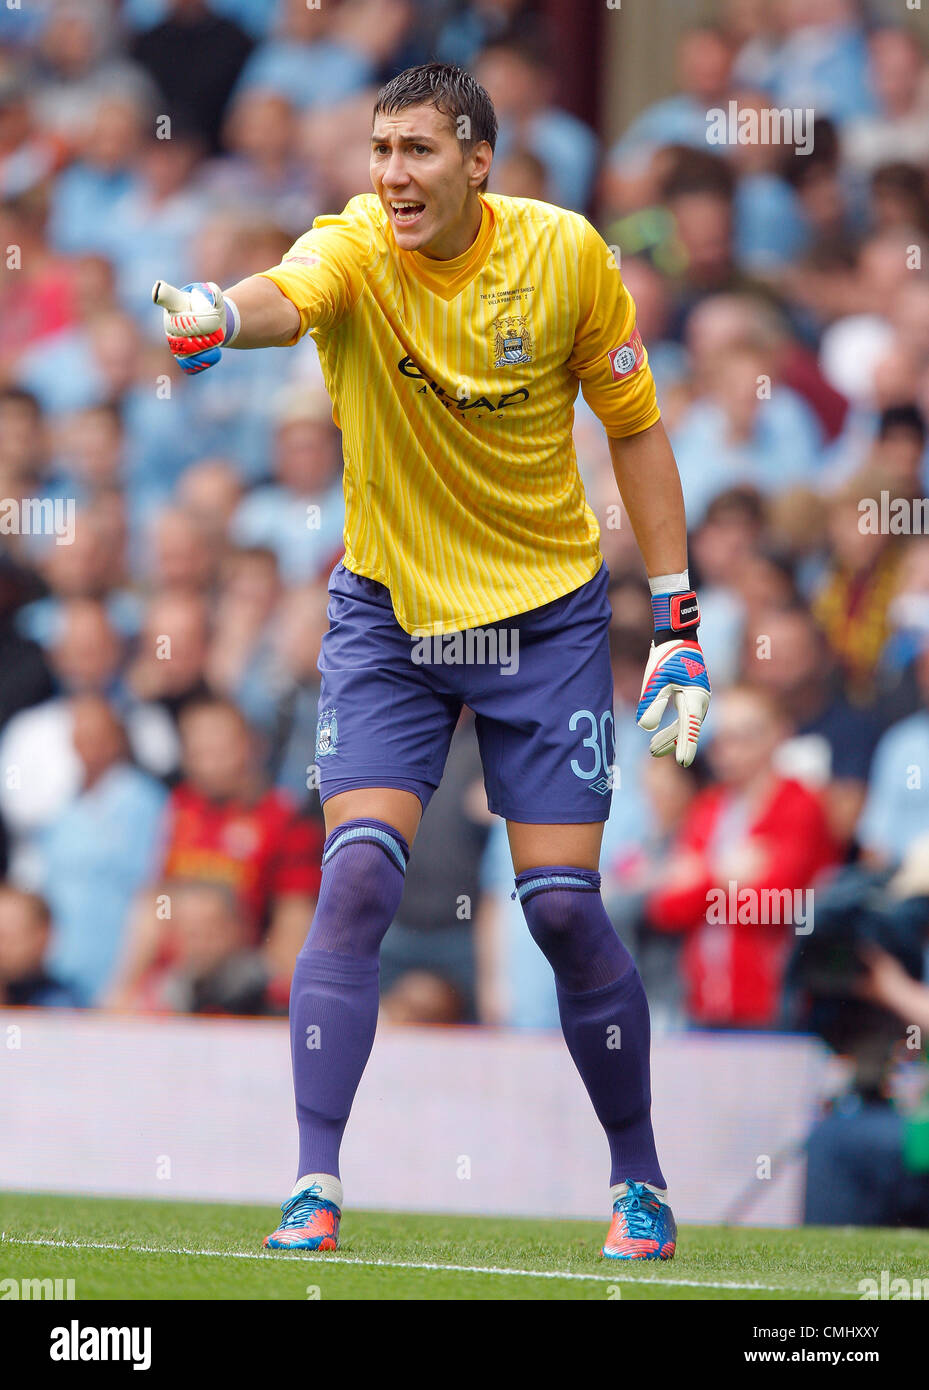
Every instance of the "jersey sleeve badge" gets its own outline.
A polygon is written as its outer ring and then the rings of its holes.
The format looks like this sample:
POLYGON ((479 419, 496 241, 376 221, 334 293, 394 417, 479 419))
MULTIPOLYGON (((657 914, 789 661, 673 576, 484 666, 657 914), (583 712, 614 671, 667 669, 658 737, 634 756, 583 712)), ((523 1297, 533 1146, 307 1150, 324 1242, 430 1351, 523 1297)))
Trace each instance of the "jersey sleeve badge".
POLYGON ((636 328, 628 340, 608 353, 611 371, 614 380, 619 381, 628 377, 640 369, 645 359, 645 348, 638 328, 636 328))

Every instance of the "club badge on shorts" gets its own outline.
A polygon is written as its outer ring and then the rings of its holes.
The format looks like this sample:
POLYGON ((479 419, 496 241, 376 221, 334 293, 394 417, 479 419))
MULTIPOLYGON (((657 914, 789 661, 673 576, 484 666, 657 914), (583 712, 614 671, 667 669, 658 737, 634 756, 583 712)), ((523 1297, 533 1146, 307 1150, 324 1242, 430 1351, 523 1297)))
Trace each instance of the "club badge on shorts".
POLYGON ((332 754, 336 751, 338 739, 338 727, 335 707, 331 707, 321 712, 318 720, 316 738, 316 758, 332 754))

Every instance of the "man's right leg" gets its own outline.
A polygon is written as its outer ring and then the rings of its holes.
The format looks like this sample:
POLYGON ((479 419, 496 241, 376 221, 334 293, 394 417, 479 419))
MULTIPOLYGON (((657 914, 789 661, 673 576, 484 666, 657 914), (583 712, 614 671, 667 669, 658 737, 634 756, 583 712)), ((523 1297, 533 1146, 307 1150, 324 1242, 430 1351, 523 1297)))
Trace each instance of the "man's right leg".
POLYGON ((291 991, 290 1020, 294 1083, 299 1136, 298 1178, 280 1228, 264 1242, 273 1247, 329 1249, 336 1247, 342 1200, 338 1152, 356 1091, 373 1044, 378 1014, 379 947, 400 903, 409 848, 423 812, 419 797, 395 788, 366 788, 337 793, 324 803, 327 833, 323 854, 321 887, 311 929, 296 962, 291 991))
POLYGON ((441 777, 461 703, 440 681, 445 669, 414 661, 413 638, 398 624, 387 588, 338 564, 329 578, 328 630, 323 637, 318 665, 321 681, 315 753, 327 830, 318 903, 308 938, 297 959, 291 990, 291 1039, 300 1149, 297 1186, 284 1206, 281 1227, 264 1243, 306 1249, 335 1248, 342 1202, 339 1162, 340 1142, 373 1041, 378 1013, 379 947, 400 902, 408 853, 421 815, 441 777))

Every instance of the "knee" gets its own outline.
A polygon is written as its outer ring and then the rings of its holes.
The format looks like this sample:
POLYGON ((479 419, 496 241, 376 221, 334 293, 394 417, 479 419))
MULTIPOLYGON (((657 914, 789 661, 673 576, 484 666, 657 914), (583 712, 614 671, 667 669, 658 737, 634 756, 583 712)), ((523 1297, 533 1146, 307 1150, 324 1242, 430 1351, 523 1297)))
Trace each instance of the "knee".
MULTIPOLYGON (((340 917, 354 916, 365 920, 376 915, 387 906, 382 859, 379 850, 373 849, 361 854, 357 849, 353 853, 335 857, 329 867, 320 896, 320 905, 325 901, 327 908, 340 917)), ((395 904, 391 900, 390 908, 395 911, 395 904)))
POLYGON ((559 868, 525 872, 517 876, 516 884, 531 936, 552 966, 559 984, 572 991, 593 989, 616 981, 635 970, 631 957, 617 935, 603 905, 600 893, 600 875, 594 871, 559 868))
POLYGON ((530 934, 544 952, 550 946, 556 948, 572 938, 583 926, 585 915, 576 893, 539 892, 522 905, 530 934))
POLYGON ((352 836, 344 835, 331 841, 324 855, 322 881, 315 915, 306 946, 369 955, 376 951, 393 918, 402 896, 405 864, 409 852, 403 839, 394 833, 387 834, 377 826, 361 825, 352 836))
POLYGON ((594 871, 568 869, 557 871, 543 870, 526 871, 516 877, 516 887, 531 935, 547 956, 551 947, 556 950, 582 932, 600 906, 600 875, 594 871))

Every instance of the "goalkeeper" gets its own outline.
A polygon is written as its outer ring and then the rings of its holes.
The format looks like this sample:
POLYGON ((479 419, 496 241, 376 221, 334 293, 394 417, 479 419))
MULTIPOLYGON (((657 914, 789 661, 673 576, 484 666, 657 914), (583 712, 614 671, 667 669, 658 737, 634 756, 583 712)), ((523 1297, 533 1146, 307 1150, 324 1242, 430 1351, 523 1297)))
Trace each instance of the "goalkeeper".
POLYGON ((674 1254, 676 1230, 651 1125, 648 1007, 638 971, 603 910, 598 869, 603 824, 609 816, 615 751, 607 585, 596 520, 586 502, 572 442, 573 406, 579 387, 605 427, 617 483, 649 575, 656 626, 637 716, 654 753, 692 762, 711 691, 697 635, 698 606, 688 580, 683 496, 632 303, 610 250, 583 217, 542 202, 486 194, 497 122, 487 93, 460 68, 432 63, 403 72, 378 92, 369 157, 373 192, 354 197, 339 216, 320 217, 277 266, 221 292, 218 285, 154 286, 171 349, 184 372, 200 372, 218 363, 223 350, 293 345, 308 331, 315 340, 344 448, 345 555, 331 575, 315 753, 327 829, 318 906, 292 982, 290 1019, 299 1144, 297 1179, 270 1248, 334 1249, 341 1215, 340 1142, 376 1030, 379 946, 399 904, 411 843, 439 778, 462 703, 474 710, 490 810, 506 819, 517 890, 531 934, 553 967, 565 1040, 609 1142, 612 1221, 602 1253, 613 1259, 668 1259, 674 1254), (493 659, 504 636, 507 662, 493 659))

